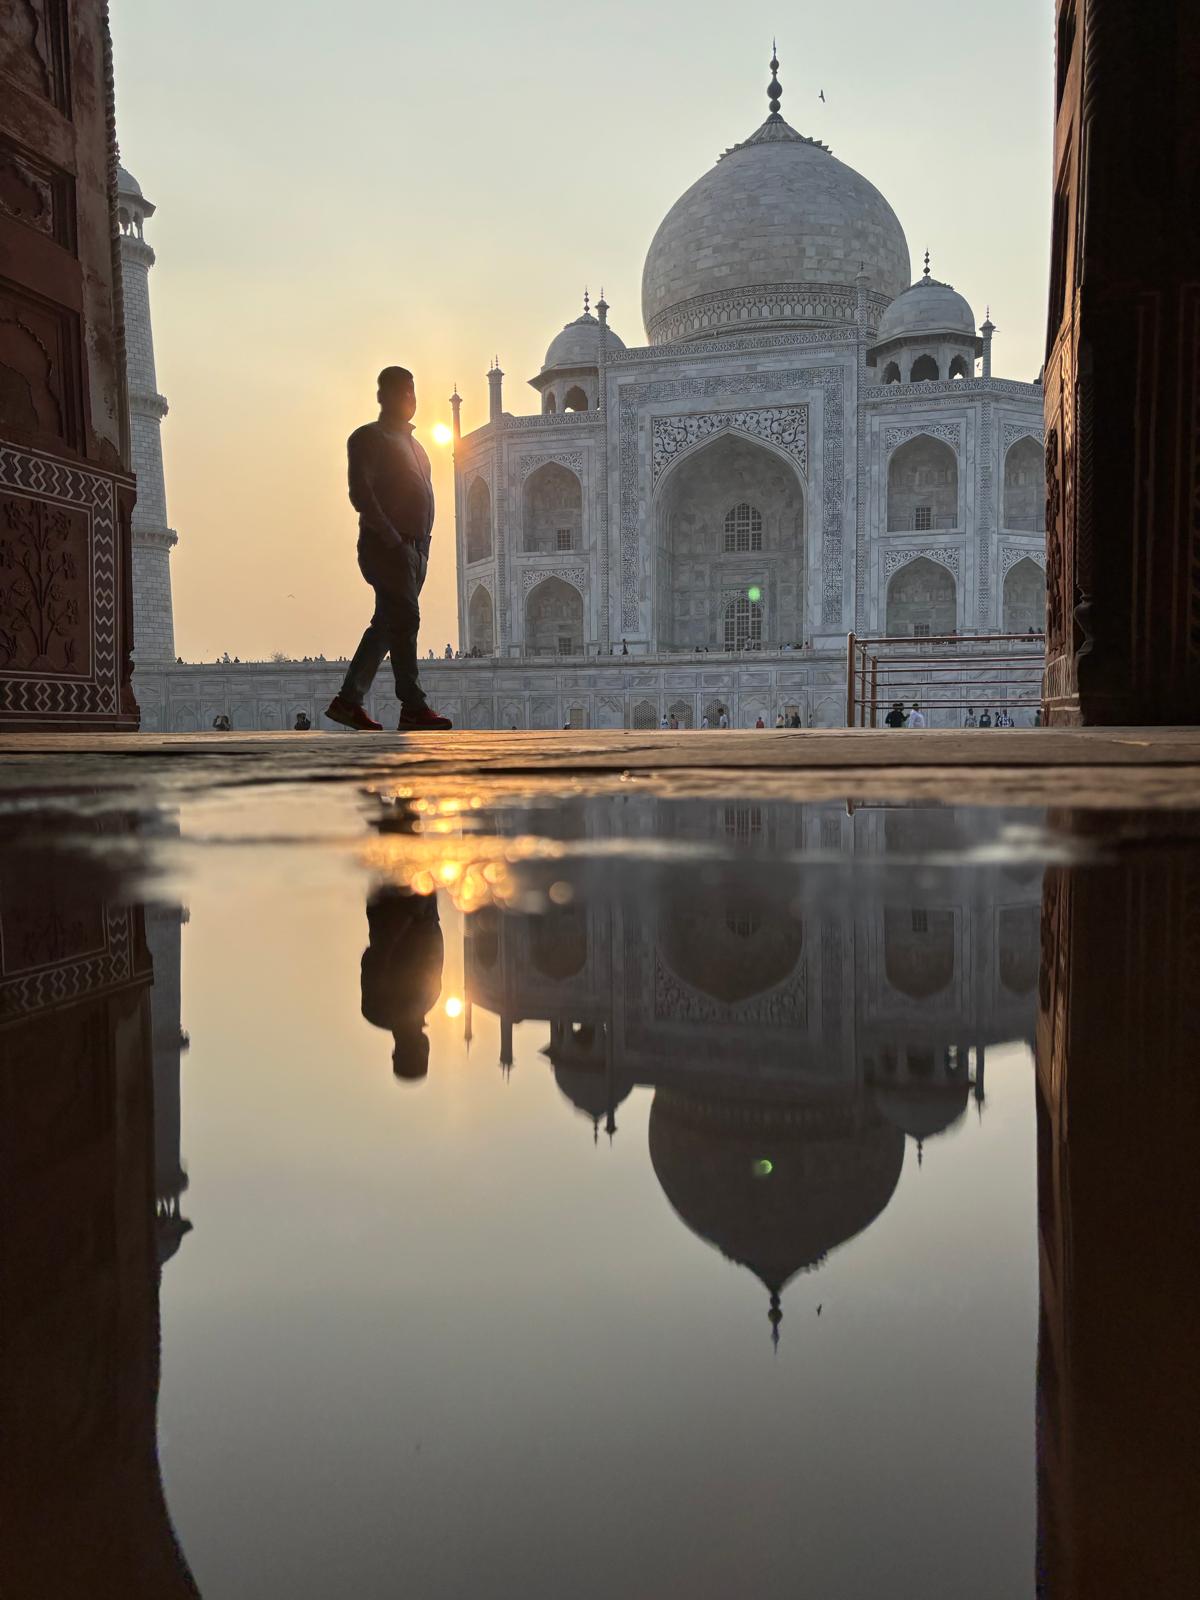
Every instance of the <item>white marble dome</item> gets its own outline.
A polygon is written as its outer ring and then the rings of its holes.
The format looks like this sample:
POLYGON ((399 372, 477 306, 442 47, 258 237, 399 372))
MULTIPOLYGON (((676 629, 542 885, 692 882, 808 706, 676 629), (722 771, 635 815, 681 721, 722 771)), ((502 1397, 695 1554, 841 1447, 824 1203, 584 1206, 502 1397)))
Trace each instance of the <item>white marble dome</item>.
POLYGON ((119 196, 142 197, 142 190, 140 185, 130 172, 122 165, 118 164, 117 171, 117 188, 119 196))
POLYGON ((753 135, 730 150, 674 204, 658 228, 645 261, 642 292, 646 336, 652 344, 745 331, 748 324, 819 326, 854 322, 857 275, 865 270, 869 303, 879 312, 906 288, 910 277, 910 258, 903 229, 886 199, 866 178, 835 158, 823 144, 799 134, 776 112, 753 135))
MULTIPOLYGON (((556 369, 590 368, 598 366, 601 323, 588 310, 583 315, 567 325, 555 337, 548 348, 542 370, 544 372, 556 369)), ((610 326, 607 337, 609 349, 622 350, 626 347, 610 326)))
POLYGON ((896 298, 880 319, 875 338, 877 344, 913 337, 926 338, 944 334, 974 340, 976 335, 974 314, 970 305, 952 286, 928 276, 928 267, 926 273, 896 298))

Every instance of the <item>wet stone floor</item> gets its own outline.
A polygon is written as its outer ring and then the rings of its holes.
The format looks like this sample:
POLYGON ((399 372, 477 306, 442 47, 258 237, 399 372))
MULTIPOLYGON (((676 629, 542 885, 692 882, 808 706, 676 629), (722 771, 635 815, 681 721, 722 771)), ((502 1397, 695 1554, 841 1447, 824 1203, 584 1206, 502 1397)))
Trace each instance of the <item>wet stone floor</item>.
MULTIPOLYGON (((1008 808, 622 794, 491 792, 448 780, 437 786, 222 787, 133 804, 125 792, 7 795, 0 811, 0 1335, 0 1595, 39 1597, 547 1597, 998 1600, 1112 1591, 1085 1583, 1091 1536, 1075 1512, 1094 1458, 1078 1446, 1090 1322, 1088 1191, 1063 1208, 1061 1103, 1070 1029, 1056 1017, 1078 938, 1169 915, 1152 881, 1197 883, 1193 822, 1008 808), (1078 1300, 1055 1265, 1069 1253, 1078 1300)), ((1128 1106, 1096 1138, 1126 1142, 1128 1106)), ((1145 1593, 1173 1594, 1170 1562, 1145 1593)))

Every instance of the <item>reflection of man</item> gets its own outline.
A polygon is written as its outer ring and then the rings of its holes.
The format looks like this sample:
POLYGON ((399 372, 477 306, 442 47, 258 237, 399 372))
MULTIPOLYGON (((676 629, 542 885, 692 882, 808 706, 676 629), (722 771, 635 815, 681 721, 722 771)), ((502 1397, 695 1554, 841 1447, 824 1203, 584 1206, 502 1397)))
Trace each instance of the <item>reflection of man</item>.
POLYGON ((419 1080, 428 1073, 429 1041, 424 1029, 425 1018, 434 1005, 441 990, 444 948, 435 895, 421 896, 388 887, 373 894, 366 903, 370 942, 362 957, 361 976, 362 1015, 370 1023, 393 1033, 393 1070, 398 1079, 419 1080))

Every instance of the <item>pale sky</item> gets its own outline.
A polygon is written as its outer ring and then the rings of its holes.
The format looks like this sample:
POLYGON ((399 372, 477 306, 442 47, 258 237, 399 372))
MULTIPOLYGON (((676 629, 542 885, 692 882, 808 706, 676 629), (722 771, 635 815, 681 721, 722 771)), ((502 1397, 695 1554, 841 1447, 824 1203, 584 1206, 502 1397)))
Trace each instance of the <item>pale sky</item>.
POLYGON ((801 7, 721 0, 608 0, 588 8, 547 0, 462 0, 443 6, 379 0, 114 0, 118 126, 123 160, 159 209, 146 228, 159 259, 150 281, 159 385, 171 404, 163 430, 170 520, 181 538, 172 559, 177 647, 185 659, 350 653, 371 610, 354 562, 356 520, 345 496, 345 436, 375 415, 374 376, 383 364, 404 363, 418 375, 418 429, 433 457, 439 507, 420 649, 457 641, 451 460, 428 436, 457 380, 466 432, 486 419, 488 360, 500 355, 507 411, 539 409, 531 388, 551 337, 580 311, 584 285, 607 291, 612 325, 628 345, 643 344, 639 286, 645 252, 661 217, 727 146, 747 136, 764 120, 772 32, 777 33, 785 118, 865 175, 889 200, 906 231, 915 274, 927 246, 935 273, 967 296, 980 322, 991 305, 996 375, 1032 380, 1041 364, 1048 251, 1053 7, 1050 0, 932 0, 801 7))

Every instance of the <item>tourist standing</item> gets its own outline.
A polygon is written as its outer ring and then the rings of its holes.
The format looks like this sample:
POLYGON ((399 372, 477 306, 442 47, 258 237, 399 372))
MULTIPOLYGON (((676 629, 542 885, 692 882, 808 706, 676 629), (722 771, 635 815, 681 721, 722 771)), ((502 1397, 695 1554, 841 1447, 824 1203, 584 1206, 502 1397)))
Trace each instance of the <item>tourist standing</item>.
POLYGON ((918 703, 914 702, 907 720, 906 726, 911 729, 925 729, 927 720, 918 703))
POLYGON ((785 719, 783 711, 780 710, 776 718, 775 725, 776 729, 783 729, 785 726, 785 719))
POLYGON ((359 731, 376 731, 381 727, 364 710, 363 701, 385 656, 390 654, 400 712, 399 730, 449 730, 452 721, 429 708, 419 681, 417 658, 420 594, 426 575, 435 508, 429 459, 412 434, 417 402, 414 375, 404 367, 387 367, 378 378, 379 419, 356 430, 348 441, 349 498, 359 515, 358 563, 364 578, 375 592, 375 612, 351 661, 341 687, 325 713, 330 720, 359 731))
POLYGON ((1015 726, 1014 722, 1008 712, 1006 707, 1002 707, 998 710, 994 726, 998 728, 1011 728, 1015 726))
POLYGON ((969 728, 974 729, 978 727, 978 720, 974 712, 973 708, 969 707, 963 724, 964 728, 969 728))
POLYGON ((721 729, 728 729, 729 723, 727 713, 724 707, 720 707, 718 717, 718 727, 721 729))
POLYGON ((902 701, 896 701, 884 720, 887 727, 897 729, 905 727, 907 719, 902 701))
POLYGON ((760 714, 756 720, 754 725, 755 729, 765 729, 765 722, 762 716, 760 714))
POLYGON ((990 715, 986 708, 980 713, 978 725, 980 729, 992 727, 992 720, 990 715))

